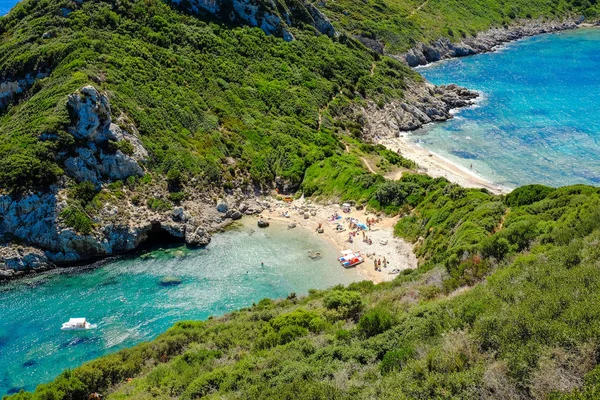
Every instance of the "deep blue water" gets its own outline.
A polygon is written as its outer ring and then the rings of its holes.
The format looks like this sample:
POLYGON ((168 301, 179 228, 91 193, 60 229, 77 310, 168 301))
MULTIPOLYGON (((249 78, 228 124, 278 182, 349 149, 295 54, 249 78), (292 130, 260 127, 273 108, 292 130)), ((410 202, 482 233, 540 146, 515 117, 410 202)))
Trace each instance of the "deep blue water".
POLYGON ((425 147, 465 167, 471 167, 492 181, 511 187, 534 183, 556 186, 580 183, 600 185, 600 94, 600 29, 589 28, 529 38, 510 44, 498 52, 443 62, 418 69, 427 79, 436 84, 454 83, 483 92, 483 99, 476 107, 460 111, 455 119, 441 124, 430 125, 412 135, 412 140, 419 142, 425 147))
POLYGON ((94 269, 61 271, 0 285, 0 396, 23 389, 32 390, 37 384, 49 381, 65 369, 76 367, 84 362, 155 337, 181 319, 204 319, 252 304, 265 297, 276 298, 284 297, 293 291, 305 295, 311 287, 319 289, 360 280, 356 271, 342 269, 337 262, 337 253, 328 243, 299 229, 289 230, 283 225, 272 225, 266 230, 243 228, 216 235, 210 245, 203 249, 173 248, 153 251, 142 256, 124 258, 94 269), (59 326, 71 317, 86 317, 90 322, 99 324, 96 330, 86 332, 62 332, 59 326), (177 286, 161 286, 160 279, 166 276, 178 276, 182 283, 177 286), (308 258, 311 251, 320 251, 323 257, 319 261, 308 258))
POLYGON ((2 16, 6 14, 17 4, 19 0, 0 0, 0 16, 2 16))

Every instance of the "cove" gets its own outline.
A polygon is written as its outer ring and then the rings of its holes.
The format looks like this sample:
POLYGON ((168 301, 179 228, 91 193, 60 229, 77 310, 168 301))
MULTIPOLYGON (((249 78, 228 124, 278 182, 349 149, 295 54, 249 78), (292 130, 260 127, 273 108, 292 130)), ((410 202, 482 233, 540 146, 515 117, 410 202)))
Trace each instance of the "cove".
POLYGON ((416 69, 435 85, 453 83, 482 92, 482 98, 475 107, 458 111, 455 118, 444 123, 429 125, 409 136, 410 140, 466 168, 472 164, 475 171, 492 182, 509 187, 535 183, 558 186, 582 183, 596 185, 600 183, 600 121, 596 112, 600 107, 600 29, 586 28, 529 38, 509 44, 496 52, 442 62, 416 69))
POLYGON ((191 250, 185 247, 174 246, 116 259, 96 268, 60 270, 0 285, 0 396, 23 389, 32 390, 37 384, 50 381, 65 369, 75 367, 87 361, 155 337, 178 321, 188 319, 201 320, 247 306, 264 298, 282 298, 293 292, 306 295, 311 288, 320 289, 361 280, 357 272, 341 268, 337 262, 337 251, 326 242, 298 228, 290 230, 283 224, 273 224, 267 229, 255 228, 250 219, 246 224, 216 235, 206 248, 191 250), (97 329, 86 332, 62 332, 59 326, 71 317, 84 317, 98 325, 97 329), (166 276, 177 276, 182 282, 177 285, 164 285, 159 281, 166 276), (309 257, 310 252, 320 252, 322 258, 314 260, 309 257))

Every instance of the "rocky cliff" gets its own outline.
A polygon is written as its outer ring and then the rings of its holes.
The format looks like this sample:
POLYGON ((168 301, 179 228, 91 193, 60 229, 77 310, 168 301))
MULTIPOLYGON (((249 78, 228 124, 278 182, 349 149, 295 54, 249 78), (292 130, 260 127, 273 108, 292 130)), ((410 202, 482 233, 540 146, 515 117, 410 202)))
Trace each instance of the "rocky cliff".
POLYGON ((14 276, 33 270, 42 270, 64 264, 117 254, 135 249, 154 234, 164 234, 193 246, 207 244, 210 240, 209 232, 220 228, 233 219, 241 218, 243 213, 250 214, 262 211, 262 206, 254 201, 245 201, 240 190, 227 199, 222 199, 216 204, 209 191, 202 188, 189 188, 190 200, 170 209, 153 210, 142 200, 133 201, 135 197, 167 198, 166 184, 159 182, 140 191, 122 190, 118 198, 105 196, 99 210, 92 215, 93 227, 90 233, 82 234, 65 223, 62 213, 71 203, 66 186, 67 179, 92 182, 102 192, 110 182, 126 180, 130 176, 144 176, 143 164, 148 156, 140 138, 113 123, 108 97, 90 85, 69 96, 66 106, 71 116, 71 125, 68 130, 77 144, 74 151, 62 155, 67 176, 58 184, 52 186, 48 192, 10 193, 0 194, 0 238, 4 244, 0 248, 0 279, 14 276), (123 141, 129 143, 127 154, 118 149, 123 141))
POLYGON ((440 60, 477 54, 493 51, 495 47, 516 40, 526 37, 576 28, 583 20, 580 18, 561 21, 546 21, 532 20, 520 21, 513 26, 494 28, 463 40, 455 44, 446 38, 441 38, 429 44, 423 43, 418 44, 406 53, 397 57, 411 67, 423 65, 440 60))
POLYGON ((429 123, 445 121, 453 117, 451 110, 473 105, 479 93, 455 85, 437 86, 427 83, 412 82, 408 86, 403 101, 392 101, 382 107, 369 103, 362 111, 366 120, 364 131, 365 139, 372 140, 378 137, 395 137, 402 132, 416 130, 429 123))

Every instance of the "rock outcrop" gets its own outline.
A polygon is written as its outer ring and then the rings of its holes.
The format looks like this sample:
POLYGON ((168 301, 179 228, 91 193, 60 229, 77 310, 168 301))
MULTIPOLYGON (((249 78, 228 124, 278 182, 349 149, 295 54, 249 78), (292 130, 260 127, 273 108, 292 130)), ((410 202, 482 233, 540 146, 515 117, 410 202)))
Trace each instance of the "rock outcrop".
POLYGON ((98 92, 93 86, 86 86, 76 93, 69 96, 67 104, 73 125, 68 129, 79 145, 72 156, 68 157, 64 162, 65 172, 79 182, 86 181, 93 182, 98 188, 106 181, 124 180, 130 176, 143 176, 144 172, 139 163, 145 161, 148 155, 139 138, 121 128, 112 122, 110 106, 107 96, 98 92), (125 154, 118 145, 125 142, 130 154, 125 154))
POLYGON ((393 101, 380 108, 371 102, 363 112, 367 121, 364 127, 365 139, 373 139, 379 136, 396 136, 403 131, 410 131, 418 129, 424 125, 433 122, 441 122, 453 117, 451 110, 473 105, 478 93, 455 85, 437 86, 427 83, 421 83, 413 82, 408 85, 404 101, 393 101))
POLYGON ((429 44, 421 43, 414 47, 406 53, 398 57, 402 61, 412 67, 423 65, 440 60, 477 54, 493 51, 497 46, 526 37, 576 28, 582 19, 577 20, 555 21, 548 21, 532 20, 521 21, 512 26, 498 28, 494 28, 465 39, 458 43, 454 43, 446 38, 441 38, 429 44))
POLYGON ((33 85, 38 80, 47 77, 49 73, 43 72, 39 72, 34 74, 28 74, 21 79, 8 79, 0 82, 0 110, 5 107, 17 96, 23 93, 33 85))
POLYGON ((233 0, 229 1, 219 0, 171 0, 171 2, 180 8, 196 14, 208 14, 221 20, 241 25, 247 25, 261 28, 266 34, 280 36, 287 41, 293 40, 293 36, 288 27, 304 24, 311 25, 320 33, 332 37, 337 35, 335 28, 320 10, 313 5, 303 1, 277 2, 270 0, 233 0))

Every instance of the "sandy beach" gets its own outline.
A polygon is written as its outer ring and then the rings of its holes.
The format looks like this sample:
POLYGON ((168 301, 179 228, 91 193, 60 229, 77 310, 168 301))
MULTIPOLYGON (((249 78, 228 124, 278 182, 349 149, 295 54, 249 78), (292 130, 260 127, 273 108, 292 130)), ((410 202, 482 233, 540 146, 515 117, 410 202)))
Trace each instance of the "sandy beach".
POLYGON ((409 141, 407 137, 408 133, 402 132, 398 138, 388 138, 380 140, 379 143, 385 146, 389 149, 395 152, 399 150, 403 156, 417 163, 421 171, 433 177, 443 177, 454 183, 467 188, 484 188, 495 194, 504 194, 509 193, 511 189, 495 184, 471 171, 455 164, 449 160, 427 149, 409 141))
POLYGON ((372 244, 363 242, 361 233, 354 238, 353 243, 348 243, 349 225, 347 218, 352 217, 364 223, 368 217, 375 218, 375 214, 356 210, 353 206, 350 213, 344 213, 339 205, 321 205, 300 199, 289 203, 273 200, 270 209, 266 209, 261 215, 263 220, 284 222, 290 225, 295 223, 294 229, 303 229, 308 234, 318 235, 332 244, 340 251, 347 249, 355 251, 360 251, 365 258, 365 262, 355 267, 362 277, 375 283, 393 280, 398 275, 389 273, 395 269, 401 270, 417 268, 417 260, 413 252, 413 245, 393 235, 393 229, 398 219, 397 217, 382 217, 380 222, 376 223, 366 234, 372 240, 372 244), (387 268, 381 267, 381 271, 375 271, 373 260, 379 259, 383 260, 384 256, 388 263, 387 268), (343 218, 331 223, 328 219, 336 212, 343 218), (346 230, 342 233, 335 230, 337 223, 341 223, 346 230), (317 227, 322 224, 323 233, 317 233, 317 227), (304 213, 309 213, 309 219, 304 218, 304 213), (286 211, 289 217, 282 216, 286 211))

